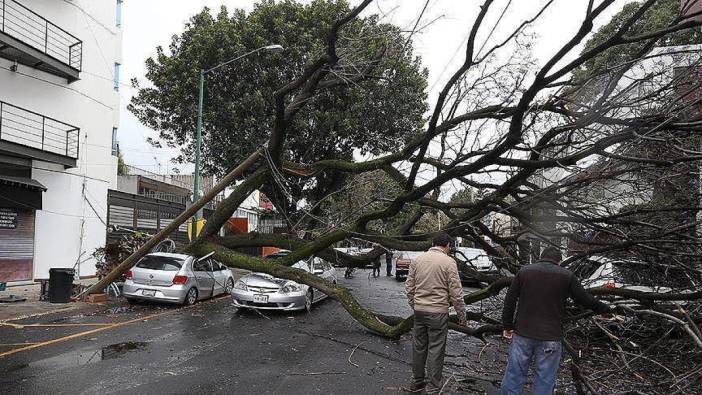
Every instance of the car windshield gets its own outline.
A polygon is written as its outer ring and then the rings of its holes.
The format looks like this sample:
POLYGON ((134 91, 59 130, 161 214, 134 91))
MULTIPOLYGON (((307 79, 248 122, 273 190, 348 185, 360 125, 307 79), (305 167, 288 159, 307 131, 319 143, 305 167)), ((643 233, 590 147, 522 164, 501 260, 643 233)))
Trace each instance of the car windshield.
POLYGON ((678 287, 688 287, 693 285, 689 278, 687 278, 682 270, 675 268, 668 267, 668 268, 648 262, 634 259, 612 259, 595 256, 575 262, 570 268, 579 278, 588 280, 605 279, 611 279, 626 285, 678 287))
POLYGON ((149 269, 151 270, 174 271, 178 271, 182 266, 185 260, 178 258, 173 257, 157 256, 149 256, 147 255, 139 261, 136 265, 137 268, 149 269))
POLYGON ((309 272, 311 271, 308 262, 304 261, 299 261, 292 265, 293 268, 301 269, 306 271, 309 272))
POLYGON ((486 251, 480 249, 474 248, 466 248, 460 247, 455 250, 454 254, 457 259, 462 260, 466 260, 471 262, 475 264, 490 264, 490 259, 488 256, 486 251))

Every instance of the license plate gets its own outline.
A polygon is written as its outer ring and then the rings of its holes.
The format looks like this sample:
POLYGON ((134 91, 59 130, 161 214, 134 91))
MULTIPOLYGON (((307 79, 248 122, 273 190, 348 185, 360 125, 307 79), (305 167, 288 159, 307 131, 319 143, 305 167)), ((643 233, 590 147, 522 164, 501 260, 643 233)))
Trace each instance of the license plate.
POLYGON ((268 303, 268 296, 266 295, 254 295, 253 298, 253 302, 256 303, 268 303))
POLYGON ((142 295, 145 296, 155 296, 156 292, 155 290, 142 290, 142 295))

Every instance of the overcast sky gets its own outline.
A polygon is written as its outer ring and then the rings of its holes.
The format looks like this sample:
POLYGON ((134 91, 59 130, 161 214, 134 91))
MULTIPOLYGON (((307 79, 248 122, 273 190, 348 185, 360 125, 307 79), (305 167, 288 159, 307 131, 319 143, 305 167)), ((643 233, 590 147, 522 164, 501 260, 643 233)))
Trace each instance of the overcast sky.
MULTIPOLYGON (((153 149, 144 141, 147 136, 157 137, 156 133, 143 126, 125 109, 133 92, 127 85, 133 76, 144 82, 144 60, 155 53, 155 48, 159 45, 167 47, 173 34, 180 33, 189 18, 206 6, 216 11, 223 4, 230 8, 241 8, 251 10, 256 0, 126 0, 123 7, 123 57, 121 75, 123 84, 120 90, 122 111, 119 134, 120 146, 127 163, 155 172, 166 173, 175 166, 168 161, 175 154, 167 149, 153 149)), ((464 0, 431 0, 418 26, 430 25, 414 36, 415 53, 422 57, 423 65, 429 69, 430 103, 450 75, 463 61, 465 39, 482 1, 464 0)), ((537 61, 543 64, 567 41, 578 28, 584 16, 588 0, 555 0, 554 4, 532 29, 539 36, 533 48, 537 61)), ((518 24, 534 15, 547 0, 497 0, 492 7, 485 26, 490 28, 506 8, 503 18, 487 44, 502 41, 518 24)), ((383 21, 393 23, 409 30, 418 18, 426 0, 376 0, 367 10, 366 14, 377 13, 383 16, 383 21)), ((628 1, 619 1, 598 22, 599 26, 604 23, 628 1)), ((486 28, 477 41, 481 46, 490 31, 486 28)), ((181 171, 192 171, 192 166, 180 166, 181 171)), ((356 4, 359 0, 350 0, 350 4, 356 4)))

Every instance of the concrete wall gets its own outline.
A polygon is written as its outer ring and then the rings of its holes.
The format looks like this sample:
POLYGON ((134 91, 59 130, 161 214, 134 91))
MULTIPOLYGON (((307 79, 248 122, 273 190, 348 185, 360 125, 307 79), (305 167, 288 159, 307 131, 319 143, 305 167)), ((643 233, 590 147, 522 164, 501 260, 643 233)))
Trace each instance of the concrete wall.
POLYGON ((71 267, 80 262, 77 268, 81 276, 95 275, 94 261, 88 258, 95 248, 104 245, 106 236, 107 188, 116 186, 117 158, 111 155, 112 128, 119 126, 119 93, 113 89, 114 63, 121 63, 121 48, 122 32, 116 25, 116 0, 75 0, 71 1, 41 0, 19 1, 26 6, 83 41, 82 53, 83 59, 80 80, 68 84, 65 79, 20 64, 17 73, 6 70, 13 62, 0 58, 0 100, 25 108, 76 126, 80 128, 80 146, 77 167, 65 170, 60 166, 35 160, 32 164, 32 177, 48 187, 43 197, 43 210, 36 212, 34 278, 46 278, 50 267, 71 267))
POLYGON ((118 176, 117 181, 116 188, 112 187, 110 188, 124 192, 128 193, 137 194, 138 192, 138 184, 139 176, 133 175, 126 175, 124 176, 118 176))

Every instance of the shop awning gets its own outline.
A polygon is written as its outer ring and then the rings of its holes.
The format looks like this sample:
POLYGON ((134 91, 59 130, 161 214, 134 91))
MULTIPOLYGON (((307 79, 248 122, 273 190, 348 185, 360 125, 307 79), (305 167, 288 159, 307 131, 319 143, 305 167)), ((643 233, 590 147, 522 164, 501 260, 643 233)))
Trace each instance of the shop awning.
POLYGON ((0 175, 0 208, 34 209, 38 210, 42 210, 42 192, 47 191, 46 187, 37 181, 30 178, 8 176, 4 175, 0 175))

